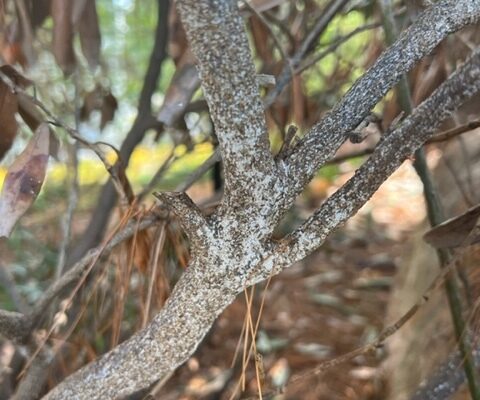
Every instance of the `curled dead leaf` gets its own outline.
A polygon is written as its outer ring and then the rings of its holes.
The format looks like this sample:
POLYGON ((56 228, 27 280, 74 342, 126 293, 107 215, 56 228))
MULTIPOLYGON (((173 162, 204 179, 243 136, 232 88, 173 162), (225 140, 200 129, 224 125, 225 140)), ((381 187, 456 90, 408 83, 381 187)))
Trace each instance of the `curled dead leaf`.
POLYGON ((65 74, 68 75, 73 72, 75 65, 75 57, 73 45, 73 38, 74 34, 72 18, 71 19, 73 3, 71 0, 52 0, 51 5, 51 13, 53 21, 53 42, 52 47, 54 56, 57 63, 65 74))
POLYGON ((96 86, 94 90, 86 94, 84 98, 84 103, 80 111, 80 116, 81 120, 87 120, 93 111, 100 111, 101 117, 100 129, 104 129, 105 125, 113 119, 115 112, 118 107, 118 104, 116 99, 110 91, 106 90, 99 86, 96 86))
POLYGON ((424 240, 435 248, 452 248, 462 246, 467 246, 475 243, 480 242, 480 234, 479 230, 472 232, 475 227, 480 216, 480 204, 471 208, 461 215, 448 220, 441 224, 434 227, 424 235, 424 240))
POLYGON ((39 193, 45 177, 48 159, 50 131, 48 125, 44 124, 40 125, 24 150, 16 159, 9 168, 5 180, 0 197, 0 214, 2 217, 0 220, 0 237, 4 236, 7 237, 11 234, 14 226, 18 220, 28 209, 34 201, 39 193))
POLYGON ((116 99, 110 91, 104 95, 101 108, 101 120, 100 129, 103 130, 107 123, 113 120, 116 111, 118 107, 118 104, 116 99))
POLYGON ((23 89, 25 89, 33 85, 33 82, 29 79, 24 76, 18 71, 13 67, 7 64, 0 67, 0 71, 4 74, 17 86, 23 89))
POLYGON ((82 51, 91 69, 96 68, 100 62, 101 36, 95 0, 82 0, 86 3, 83 8, 82 13, 77 25, 82 51))
POLYGON ((16 136, 18 126, 15 117, 18 107, 17 99, 15 95, 7 84, 0 79, 0 161, 10 148, 16 136))

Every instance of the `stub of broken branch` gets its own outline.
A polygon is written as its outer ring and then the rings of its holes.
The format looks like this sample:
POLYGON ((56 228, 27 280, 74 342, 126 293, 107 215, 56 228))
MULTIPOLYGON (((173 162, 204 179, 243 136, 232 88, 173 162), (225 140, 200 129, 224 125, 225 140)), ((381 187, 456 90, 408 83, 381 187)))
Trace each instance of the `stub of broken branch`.
POLYGON ((165 204, 175 215, 178 219, 188 238, 194 245, 194 248, 198 246, 203 247, 212 235, 207 220, 199 208, 185 192, 153 192, 154 196, 165 204))

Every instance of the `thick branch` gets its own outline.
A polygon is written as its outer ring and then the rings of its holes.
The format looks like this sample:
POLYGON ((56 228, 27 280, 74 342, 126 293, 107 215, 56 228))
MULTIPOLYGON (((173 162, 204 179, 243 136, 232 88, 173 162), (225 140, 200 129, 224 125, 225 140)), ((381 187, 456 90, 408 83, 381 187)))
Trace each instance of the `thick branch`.
POLYGON ((473 23, 480 18, 480 0, 445 0, 437 3, 420 16, 418 20, 407 30, 400 37, 397 42, 384 52, 370 70, 356 82, 344 97, 325 118, 315 125, 305 137, 293 150, 287 161, 287 169, 289 173, 289 196, 287 204, 291 204, 294 198, 303 188, 320 166, 333 156, 342 143, 346 140, 348 133, 359 125, 378 102, 400 79, 402 75, 410 70, 417 61, 432 51, 447 35, 460 29, 468 24, 473 23))
POLYGON ((467 100, 480 90, 480 48, 472 56, 433 93, 431 97, 418 106, 410 116, 404 120, 396 130, 382 138, 375 151, 365 163, 359 168, 350 180, 329 198, 325 202, 310 218, 288 237, 281 242, 273 256, 264 263, 263 270, 259 271, 259 275, 251 279, 250 283, 254 283, 266 278, 271 274, 279 272, 293 263, 302 259, 308 254, 320 246, 329 234, 348 219, 362 207, 388 177, 426 141, 433 135, 436 127, 467 100))
POLYGON ((225 169, 225 193, 224 204, 227 209, 243 210, 245 217, 237 216, 239 225, 247 224, 262 211, 266 203, 272 205, 274 188, 279 185, 276 179, 276 169, 270 149, 264 112, 259 93, 255 70, 242 20, 234 1, 178 0, 177 6, 194 54, 198 61, 198 67, 203 90, 218 137, 225 169))
POLYGON ((0 310, 0 335, 8 339, 21 339, 25 337, 26 333, 30 331, 30 326, 29 319, 23 313, 12 312, 4 310, 0 310))
POLYGON ((175 287, 165 306, 147 327, 95 362, 86 366, 63 381, 44 398, 50 400, 74 399, 79 400, 88 400, 119 399, 148 386, 177 368, 193 353, 221 311, 234 300, 238 291, 229 289, 225 279, 212 273, 214 266, 201 265, 194 258, 175 287))

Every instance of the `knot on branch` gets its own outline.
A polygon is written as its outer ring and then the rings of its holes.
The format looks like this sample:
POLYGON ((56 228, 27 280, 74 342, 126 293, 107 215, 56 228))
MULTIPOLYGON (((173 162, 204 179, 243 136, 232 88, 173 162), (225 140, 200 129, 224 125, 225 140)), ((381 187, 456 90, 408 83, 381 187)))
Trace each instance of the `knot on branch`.
POLYGON ((178 219, 189 240, 197 247, 204 247, 212 234, 207 220, 198 207, 185 192, 155 192, 154 196, 165 204, 174 214, 178 219))

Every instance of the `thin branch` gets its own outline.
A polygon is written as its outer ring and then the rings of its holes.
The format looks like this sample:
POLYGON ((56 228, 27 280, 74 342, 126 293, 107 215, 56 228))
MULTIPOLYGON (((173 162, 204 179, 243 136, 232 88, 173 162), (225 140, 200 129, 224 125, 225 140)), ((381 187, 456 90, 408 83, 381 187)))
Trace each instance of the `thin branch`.
POLYGON ((373 194, 386 179, 427 140, 432 136, 435 128, 455 110, 480 90, 480 50, 477 50, 466 62, 443 83, 437 88, 431 96, 414 110, 394 131, 383 137, 372 155, 356 172, 352 178, 323 203, 322 207, 318 210, 303 224, 291 234, 277 244, 277 248, 265 260, 262 267, 257 267, 256 272, 249 280, 250 285, 269 277, 273 270, 276 273, 304 257, 320 246, 329 234, 354 214, 373 194))
POLYGON ((469 122, 465 124, 437 134, 428 140, 427 144, 435 143, 444 142, 463 134, 464 133, 472 131, 480 127, 480 120, 475 120, 469 122))
POLYGON ((316 64, 321 60, 338 49, 341 45, 345 43, 353 37, 357 35, 366 31, 376 29, 382 25, 379 23, 372 23, 370 24, 366 24, 355 29, 347 34, 343 36, 339 37, 319 53, 314 55, 300 64, 295 70, 295 74, 299 74, 303 72, 307 69, 316 64))
POLYGON ((285 65, 277 79, 277 84, 268 94, 265 99, 264 102, 266 108, 273 104, 274 101, 291 80, 295 69, 299 66, 305 55, 311 51, 314 47, 315 43, 326 29, 332 20, 343 8, 347 4, 349 0, 331 0, 320 17, 315 24, 290 60, 287 60, 288 65, 285 65))
POLYGON ((180 192, 184 192, 189 188, 199 179, 211 168, 213 167, 215 163, 221 161, 221 156, 219 148, 217 147, 212 155, 200 166, 187 177, 184 182, 180 183, 175 189, 175 191, 180 192))
POLYGON ((397 42, 384 52, 370 70, 358 80, 333 110, 311 129, 292 151, 286 163, 286 167, 289 177, 289 186, 286 204, 290 206, 296 196, 313 176, 320 166, 333 156, 342 143, 347 139, 349 133, 364 120, 379 100, 401 79, 402 75, 410 70, 417 61, 430 52, 449 34, 455 32, 468 24, 473 23, 480 18, 480 6, 477 0, 444 0, 436 3, 421 15, 400 37, 397 42))

